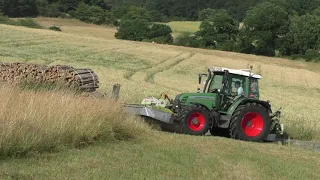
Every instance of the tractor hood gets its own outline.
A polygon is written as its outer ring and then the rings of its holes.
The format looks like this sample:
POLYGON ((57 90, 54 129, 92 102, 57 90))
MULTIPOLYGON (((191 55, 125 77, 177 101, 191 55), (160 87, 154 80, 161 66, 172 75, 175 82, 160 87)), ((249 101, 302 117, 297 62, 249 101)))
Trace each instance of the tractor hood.
POLYGON ((217 94, 215 93, 183 93, 178 95, 177 95, 175 99, 175 103, 178 103, 182 105, 190 105, 195 104, 203 106, 210 110, 215 107, 216 107, 216 100, 217 94))

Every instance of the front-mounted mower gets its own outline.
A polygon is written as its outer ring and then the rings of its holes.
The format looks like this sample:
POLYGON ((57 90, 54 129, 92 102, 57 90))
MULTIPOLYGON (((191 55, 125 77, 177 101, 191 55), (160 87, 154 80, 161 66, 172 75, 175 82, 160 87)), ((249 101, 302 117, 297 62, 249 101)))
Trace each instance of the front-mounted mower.
POLYGON ((126 105, 127 111, 131 113, 150 118, 157 121, 166 126, 179 126, 180 130, 184 133, 192 135, 205 135, 209 130, 212 135, 218 135, 246 141, 260 142, 263 141, 274 141, 277 135, 283 133, 283 126, 280 122, 280 109, 273 114, 269 101, 260 100, 259 91, 259 82, 261 75, 252 73, 252 67, 248 70, 240 70, 224 68, 209 68, 207 74, 199 74, 199 84, 204 84, 203 90, 198 89, 198 93, 183 93, 176 96, 175 99, 169 99, 166 95, 158 99, 153 97, 144 99, 141 104, 130 104, 126 105), (207 78, 203 82, 203 77, 207 78), (169 103, 165 103, 167 99, 169 103))

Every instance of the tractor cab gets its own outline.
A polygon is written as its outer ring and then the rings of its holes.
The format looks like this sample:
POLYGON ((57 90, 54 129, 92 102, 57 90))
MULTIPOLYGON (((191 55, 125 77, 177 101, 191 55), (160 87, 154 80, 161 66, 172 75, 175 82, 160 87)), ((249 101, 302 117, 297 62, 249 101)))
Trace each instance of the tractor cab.
MULTIPOLYGON (((204 84, 203 93, 214 93, 218 94, 216 97, 216 102, 219 102, 222 104, 227 100, 233 101, 239 98, 243 97, 247 99, 254 99, 259 100, 259 79, 261 79, 261 75, 251 73, 251 70, 240 70, 224 68, 208 68, 208 74, 199 74, 199 84, 204 84), (205 81, 201 81, 203 76, 207 77, 205 81)), ((220 103, 216 103, 217 106, 220 103)), ((226 107, 228 106, 223 106, 226 107)))

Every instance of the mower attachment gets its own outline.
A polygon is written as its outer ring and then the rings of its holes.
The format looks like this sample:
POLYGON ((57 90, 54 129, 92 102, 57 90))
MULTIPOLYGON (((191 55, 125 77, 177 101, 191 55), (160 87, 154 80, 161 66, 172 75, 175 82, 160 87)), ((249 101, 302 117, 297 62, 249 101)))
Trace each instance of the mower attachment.
POLYGON ((161 121, 166 123, 173 124, 173 119, 170 117, 173 116, 169 113, 162 111, 161 110, 150 107, 143 105, 127 105, 125 106, 128 113, 130 113, 142 116, 149 117, 153 119, 161 121))

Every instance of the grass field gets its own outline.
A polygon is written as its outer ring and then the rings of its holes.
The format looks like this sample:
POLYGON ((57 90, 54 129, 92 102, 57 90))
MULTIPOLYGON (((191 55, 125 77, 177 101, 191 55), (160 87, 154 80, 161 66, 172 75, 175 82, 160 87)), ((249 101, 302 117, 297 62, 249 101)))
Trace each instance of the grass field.
POLYGON ((39 156, 22 159, 12 159, 4 161, 0 161, 0 179, 114 179, 226 179, 241 179, 245 180, 249 179, 260 180, 281 179, 285 180, 290 179, 320 179, 318 169, 320 165, 320 157, 318 153, 302 150, 291 147, 285 147, 277 145, 266 145, 241 142, 235 142, 229 139, 218 138, 214 137, 187 137, 183 135, 173 135, 157 132, 144 141, 125 142, 113 143, 105 143, 79 150, 70 150, 62 153, 44 154, 39 156))
MULTIPOLYGON (((233 53, 146 43, 117 40, 112 36, 116 29, 86 24, 73 20, 63 20, 41 18, 37 20, 43 25, 60 25, 63 32, 58 32, 3 25, 0 25, 0 57, 2 61, 12 62, 16 61, 21 62, 52 64, 68 64, 76 67, 91 68, 98 74, 100 81, 100 92, 111 92, 113 83, 121 83, 121 102, 132 103, 139 103, 145 96, 158 95, 163 92, 168 92, 171 98, 182 92, 195 92, 198 86, 197 81, 198 72, 206 72, 207 67, 220 66, 231 68, 246 68, 252 64, 255 70, 260 70, 263 77, 260 83, 262 99, 269 99, 273 105, 273 110, 283 106, 283 121, 288 132, 293 138, 320 140, 320 113, 318 109, 320 102, 320 64, 302 62, 283 59, 233 53)), ((44 155, 22 159, 1 160, 0 177, 15 177, 43 179, 63 179, 67 177, 76 179, 101 178, 114 179, 118 178, 126 179, 130 178, 139 179, 166 179, 170 178, 199 179, 215 177, 225 179, 235 178, 244 179, 319 179, 318 169, 320 160, 319 153, 311 152, 283 146, 254 144, 215 137, 191 137, 153 132, 154 135, 146 134, 150 139, 146 141, 130 142, 124 142, 116 144, 105 143, 82 150, 72 150, 61 153, 44 155)))
POLYGON ((173 36, 175 37, 180 34, 184 32, 189 32, 193 33, 199 30, 199 29, 201 22, 199 21, 174 21, 167 23, 171 28, 173 32, 173 36))

